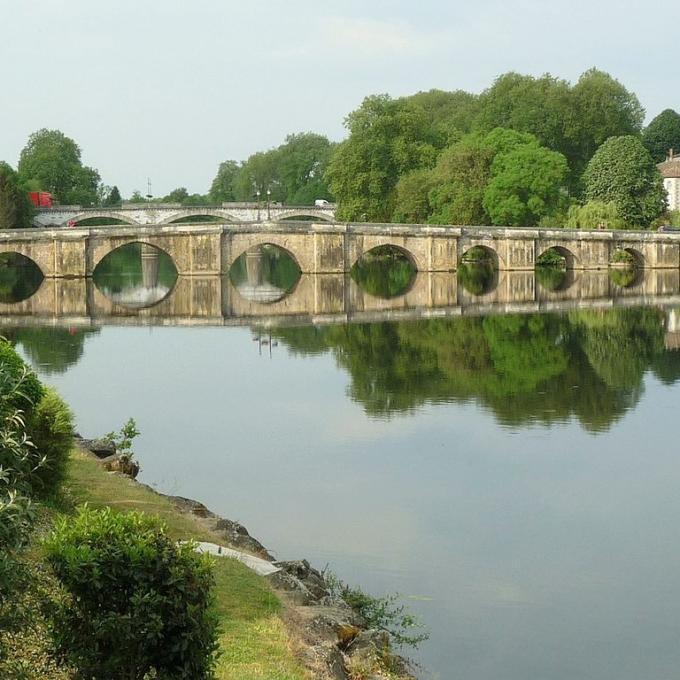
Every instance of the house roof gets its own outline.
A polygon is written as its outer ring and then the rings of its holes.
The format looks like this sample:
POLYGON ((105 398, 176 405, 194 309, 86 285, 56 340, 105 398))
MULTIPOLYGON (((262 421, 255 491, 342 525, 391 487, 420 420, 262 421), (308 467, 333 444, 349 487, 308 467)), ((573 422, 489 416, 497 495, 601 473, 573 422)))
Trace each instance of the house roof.
POLYGON ((661 163, 658 164, 657 167, 664 178, 680 178, 680 155, 674 155, 674 156, 661 163))

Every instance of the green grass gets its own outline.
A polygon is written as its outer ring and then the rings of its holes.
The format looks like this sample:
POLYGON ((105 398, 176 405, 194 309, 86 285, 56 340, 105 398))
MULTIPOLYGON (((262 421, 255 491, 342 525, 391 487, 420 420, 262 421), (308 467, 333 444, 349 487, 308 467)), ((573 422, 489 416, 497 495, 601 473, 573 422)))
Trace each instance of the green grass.
MULTIPOLYGON (((215 558, 215 598, 221 626, 220 647, 216 676, 218 680, 305 680, 307 676, 295 656, 291 639, 281 617, 282 605, 268 583, 238 561, 226 558, 215 558)), ((97 508, 108 506, 122 512, 137 510, 160 517, 166 525, 169 535, 174 538, 210 541, 224 544, 224 539, 213 533, 198 519, 179 510, 167 499, 123 476, 106 472, 96 460, 79 451, 74 451, 71 455, 65 487, 65 500, 59 504, 57 510, 46 510, 42 530, 36 533, 35 545, 27 554, 27 560, 39 575, 46 571, 41 562, 40 535, 45 533, 56 516, 73 513, 77 505, 88 503, 90 507, 97 508)), ((23 650, 20 642, 12 646, 16 655, 26 654, 27 660, 44 655, 44 651, 36 648, 48 644, 45 635, 23 650)), ((45 590, 45 584, 35 579, 35 588, 45 590)), ((24 677, 31 680, 45 676, 28 674, 24 677)), ((47 587, 57 588, 56 583, 52 580, 47 587)))

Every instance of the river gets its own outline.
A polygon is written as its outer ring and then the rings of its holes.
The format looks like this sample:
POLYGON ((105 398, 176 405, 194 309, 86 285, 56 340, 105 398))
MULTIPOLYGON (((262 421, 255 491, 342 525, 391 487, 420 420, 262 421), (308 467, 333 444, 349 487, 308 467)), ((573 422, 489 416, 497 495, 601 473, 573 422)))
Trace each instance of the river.
POLYGON ((375 594, 399 592, 432 633, 414 654, 424 678, 475 680, 546 678, 553 680, 632 680, 676 677, 680 662, 680 545, 675 537, 680 521, 680 459, 676 445, 680 366, 679 288, 676 271, 662 287, 652 274, 613 284, 605 271, 607 293, 566 295, 579 280, 546 284, 532 278, 532 300, 488 298, 505 285, 499 275, 489 284, 458 286, 457 303, 442 307, 402 301, 417 285, 402 270, 367 284, 378 304, 322 315, 280 305, 300 291, 284 266, 276 277, 246 268, 217 286, 223 292, 231 286, 229 310, 217 319, 203 292, 201 313, 178 312, 172 300, 184 286, 162 262, 151 287, 136 273, 128 280, 81 282, 89 305, 69 314, 29 308, 51 282, 23 286, 15 301, 5 293, 0 325, 45 381, 55 386, 73 407, 81 434, 92 437, 118 428, 132 415, 142 433, 134 446, 142 468, 140 479, 161 491, 199 499, 220 515, 240 521, 280 559, 304 558, 375 594), (239 294, 247 303, 241 316, 233 315, 239 294), (539 290, 553 290, 540 305, 539 290))

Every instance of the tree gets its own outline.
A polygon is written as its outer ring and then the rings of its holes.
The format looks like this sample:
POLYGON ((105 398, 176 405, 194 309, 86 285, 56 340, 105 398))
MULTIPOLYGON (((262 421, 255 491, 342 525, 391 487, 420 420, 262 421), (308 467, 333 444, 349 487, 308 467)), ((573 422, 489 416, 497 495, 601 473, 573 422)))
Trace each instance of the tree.
POLYGON ((31 220, 33 209, 26 192, 20 184, 17 174, 7 163, 0 162, 0 229, 21 228, 31 227, 31 220))
POLYGON ((401 176, 395 188, 395 204, 393 216, 393 221, 405 223, 426 223, 430 215, 431 208, 428 196, 433 184, 433 171, 427 168, 421 168, 409 172, 401 176))
POLYGON ((490 177, 494 151, 491 147, 484 144, 484 135, 474 134, 467 136, 443 152, 432 174, 432 188, 429 198, 433 213, 428 221, 438 224, 455 224, 466 225, 485 224, 491 221, 483 205, 484 192, 490 177))
POLYGON ((161 200, 166 203, 181 203, 189 197, 188 190, 184 187, 180 187, 173 190, 161 200))
POLYGON ((324 136, 312 133, 291 134, 286 139, 284 144, 277 148, 277 158, 278 170, 281 183, 286 193, 285 202, 294 205, 313 205, 315 199, 333 199, 324 177, 333 147, 329 140, 324 136))
POLYGON ((122 198, 120 193, 118 187, 114 185, 110 190, 105 197, 103 201, 103 207, 119 207, 122 203, 122 198))
POLYGON ((558 210, 565 197, 564 190, 568 173, 568 165, 565 157, 557 152, 528 142, 506 153, 498 154, 494 159, 491 170, 492 177, 484 192, 483 204, 493 223, 499 225, 526 226, 534 226, 544 217, 558 210))
POLYGON ((680 152, 680 114, 671 109, 666 109, 653 119, 643 132, 642 139, 643 143, 656 163, 660 163, 666 159, 669 150, 673 149, 680 152))
POLYGON ((571 206, 569 210, 565 226, 569 228, 582 229, 594 229, 598 228, 613 229, 624 229, 626 225, 624 221, 619 214, 617 206, 614 202, 591 201, 581 206, 577 205, 571 206))
POLYGON ((568 170, 566 160, 561 154, 542 147, 534 135, 497 127, 486 135, 473 133, 443 152, 433 173, 433 188, 428 196, 433 210, 430 222, 468 225, 489 223, 515 225, 534 225, 543 217, 558 209, 563 199, 562 193, 568 170))
POLYGON ((401 175, 414 169, 433 166, 436 160, 438 138, 429 121, 426 113, 421 107, 406 100, 393 100, 387 94, 367 97, 359 108, 348 115, 345 124, 350 132, 349 138, 336 147, 326 172, 326 179, 331 190, 338 202, 338 218, 350 220, 385 221, 390 220, 394 208, 395 188, 401 175))
POLYGON ((621 218, 631 227, 646 227, 664 211, 666 203, 666 194, 663 184, 663 179, 650 155, 637 136, 619 136, 607 140, 597 151, 586 168, 583 178, 586 200, 614 203, 621 218))
POLYGON ((82 165, 81 158, 81 150, 75 142, 58 130, 41 129, 30 136, 27 144, 21 152, 18 169, 21 180, 35 182, 41 190, 49 191, 62 203, 76 203, 87 206, 96 204, 97 198, 97 190, 100 180, 99 174, 96 170, 82 165))
POLYGON ((615 136, 638 135, 641 130, 644 118, 644 110, 635 94, 629 91, 618 81, 606 73, 595 69, 590 69, 583 74, 571 91, 570 106, 565 113, 566 133, 572 148, 569 156, 574 170, 581 171, 592 157, 596 150, 609 138, 615 136))
POLYGON ((239 163, 233 160, 228 160, 220 163, 217 174, 212 183, 209 194, 212 202, 219 203, 233 201, 235 200, 235 195, 234 184, 240 168, 239 163))

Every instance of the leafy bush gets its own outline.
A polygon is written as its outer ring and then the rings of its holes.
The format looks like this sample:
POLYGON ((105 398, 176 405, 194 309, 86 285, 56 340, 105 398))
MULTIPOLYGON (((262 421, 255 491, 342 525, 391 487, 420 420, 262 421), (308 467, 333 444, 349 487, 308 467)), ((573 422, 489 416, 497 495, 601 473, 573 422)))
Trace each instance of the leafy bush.
POLYGON ((106 678, 110 680, 141 680, 149 672, 166 680, 211 678, 216 646, 216 619, 211 609, 213 576, 209 558, 195 553, 191 545, 176 545, 166 534, 163 526, 155 519, 139 513, 117 514, 108 509, 97 511, 84 507, 74 520, 60 522, 46 543, 47 559, 69 595, 52 612, 51 631, 59 654, 77 668, 83 678, 106 678))
POLYGON ((400 595, 396 594, 391 594, 384 597, 377 597, 369 595, 359 588, 349 586, 343 582, 334 573, 325 573, 325 579, 331 594, 342 599, 365 620, 368 628, 385 630, 396 644, 416 646, 420 643, 428 639, 429 635, 423 628, 423 624, 415 617, 407 612, 404 605, 399 604, 400 595))
POLYGON ((47 388, 43 396, 32 411, 27 421, 27 433, 38 453, 43 458, 43 465, 35 472, 40 484, 39 492, 44 495, 55 492, 63 480, 65 475, 68 456, 73 444, 73 415, 69 407, 53 389, 47 388))
POLYGON ((29 498, 36 471, 40 469, 41 461, 37 453, 25 435, 23 417, 12 405, 17 399, 17 395, 22 385, 21 381, 15 382, 12 376, 8 376, 5 365, 0 365, 0 605, 3 605, 15 582, 14 554, 26 541, 33 519, 33 513, 29 498))
POLYGON ((27 413, 39 402, 44 393, 44 388, 35 374, 26 365, 9 342, 0 338, 0 366, 3 372, 3 382, 0 388, 3 393, 11 393, 13 398, 5 403, 11 409, 17 409, 27 413))

